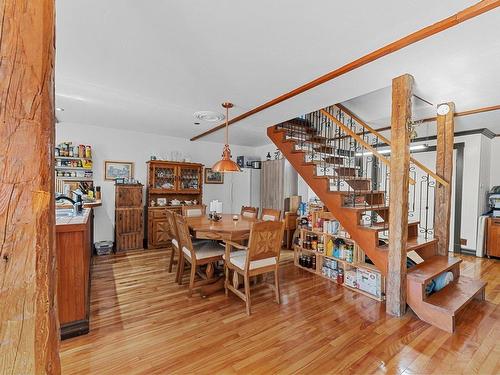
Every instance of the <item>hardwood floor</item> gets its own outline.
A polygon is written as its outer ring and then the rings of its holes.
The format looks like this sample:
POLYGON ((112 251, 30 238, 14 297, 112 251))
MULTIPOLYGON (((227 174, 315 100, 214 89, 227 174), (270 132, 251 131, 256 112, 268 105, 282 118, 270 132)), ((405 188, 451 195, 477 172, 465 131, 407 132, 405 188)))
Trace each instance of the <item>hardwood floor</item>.
POLYGON ((187 285, 181 287, 174 283, 175 273, 167 273, 169 251, 156 250, 94 258, 91 300, 91 330, 88 335, 62 341, 61 352, 63 374, 105 374, 236 373, 283 373, 318 374, 331 373, 364 374, 372 373, 425 374, 500 374, 500 261, 463 257, 462 274, 488 281, 485 303, 474 301, 461 315, 456 333, 452 335, 420 321, 411 311, 401 318, 386 316, 384 305, 295 267, 290 257, 285 257, 280 272, 282 304, 278 306, 273 299, 273 291, 262 283, 252 287, 252 316, 246 316, 244 303, 232 294, 227 297, 221 292, 204 300, 197 295, 187 298, 187 285))

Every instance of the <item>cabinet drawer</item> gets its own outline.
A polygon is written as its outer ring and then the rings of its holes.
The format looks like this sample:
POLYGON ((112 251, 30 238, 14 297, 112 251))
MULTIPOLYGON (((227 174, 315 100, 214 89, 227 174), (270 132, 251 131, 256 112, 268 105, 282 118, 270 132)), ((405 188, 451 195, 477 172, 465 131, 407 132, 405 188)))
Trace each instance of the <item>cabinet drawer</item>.
POLYGON ((167 210, 165 209, 154 209, 149 211, 150 213, 150 217, 157 219, 166 218, 167 216, 167 210))

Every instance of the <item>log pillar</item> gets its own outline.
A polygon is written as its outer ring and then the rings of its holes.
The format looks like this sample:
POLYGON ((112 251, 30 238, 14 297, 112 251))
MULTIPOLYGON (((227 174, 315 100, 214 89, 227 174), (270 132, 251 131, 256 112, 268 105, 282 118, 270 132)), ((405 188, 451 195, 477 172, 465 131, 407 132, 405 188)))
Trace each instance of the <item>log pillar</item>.
POLYGON ((0 326, 0 374, 60 374, 59 349, 59 330, 56 301, 55 213, 54 200, 54 73, 54 0, 1 0, 0 7, 2 26, 0 30, 0 104, 0 326))
POLYGON ((449 183, 447 187, 437 183, 435 198, 434 223, 434 235, 438 240, 437 255, 447 255, 449 250, 450 234, 451 196, 452 191, 451 180, 452 182, 453 162, 454 132, 454 116, 455 112, 454 103, 450 102, 445 104, 449 109, 447 114, 437 114, 437 134, 436 157, 436 174, 449 183))
POLYGON ((397 316, 403 315, 406 310, 406 254, 408 221, 409 166, 410 162, 409 145, 409 124, 411 120, 411 104, 413 79, 411 75, 406 74, 392 80, 391 144, 390 175, 389 229, 389 242, 386 308, 387 313, 397 316))

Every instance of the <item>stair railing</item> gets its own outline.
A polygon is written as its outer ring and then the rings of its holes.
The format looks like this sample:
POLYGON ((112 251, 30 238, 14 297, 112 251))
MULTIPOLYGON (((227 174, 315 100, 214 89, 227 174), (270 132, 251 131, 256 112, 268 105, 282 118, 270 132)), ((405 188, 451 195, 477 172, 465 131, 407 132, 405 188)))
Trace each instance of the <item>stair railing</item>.
MULTIPOLYGON (((342 192, 345 206, 361 210, 367 209, 361 217, 361 225, 376 226, 380 229, 381 238, 387 235, 388 223, 388 206, 389 202, 390 156, 386 149, 379 150, 381 144, 390 144, 389 140, 340 105, 328 107, 276 125, 276 128, 285 130, 285 138, 295 142, 295 150, 305 152, 305 162, 315 165, 316 177, 328 178, 330 190, 342 192)), ((417 160, 411 158, 410 176, 409 211, 409 221, 419 220, 419 231, 426 236, 433 234, 433 196, 436 183, 448 184, 417 160)))

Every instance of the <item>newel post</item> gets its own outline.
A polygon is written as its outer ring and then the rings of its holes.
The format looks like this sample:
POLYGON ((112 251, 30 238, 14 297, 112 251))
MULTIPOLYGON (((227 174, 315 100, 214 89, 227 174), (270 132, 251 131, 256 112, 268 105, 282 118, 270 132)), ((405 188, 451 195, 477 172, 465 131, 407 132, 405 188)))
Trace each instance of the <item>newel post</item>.
POLYGON ((393 79, 392 84, 391 144, 390 173, 389 234, 388 272, 387 277, 386 312, 392 315, 400 316, 406 312, 406 255, 408 224, 408 207, 409 173, 410 156, 409 149, 409 124, 411 120, 411 103, 413 84, 413 79, 411 75, 406 74, 393 79))
POLYGON ((55 224, 53 155, 55 126, 54 117, 54 21, 55 17, 54 0, 21 1, 17 0, 2 0, 0 7, 2 26, 0 30, 0 90, 1 94, 0 115, 0 304, 0 374, 60 374, 59 349, 59 327, 57 315, 56 298, 55 224))
POLYGON ((454 129, 454 116, 455 112, 454 103, 450 102, 438 106, 437 123, 436 167, 436 174, 449 183, 447 186, 437 183, 435 197, 434 224, 434 234, 438 240, 437 255, 447 255, 449 250, 450 234, 451 198, 452 188, 451 183, 452 179, 453 165, 454 129))

